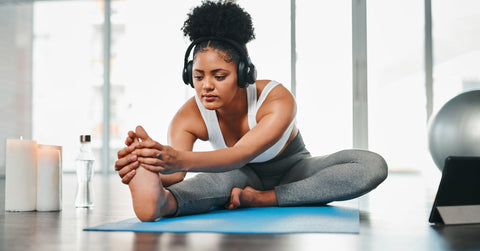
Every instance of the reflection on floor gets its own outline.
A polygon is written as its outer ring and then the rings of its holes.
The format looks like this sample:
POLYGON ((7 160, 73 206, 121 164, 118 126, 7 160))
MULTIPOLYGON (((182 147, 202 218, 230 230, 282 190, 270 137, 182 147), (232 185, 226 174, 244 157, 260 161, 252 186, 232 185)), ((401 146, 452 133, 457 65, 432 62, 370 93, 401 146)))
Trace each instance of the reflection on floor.
POLYGON ((221 234, 201 233, 177 234, 166 233, 162 234, 121 232, 87 232, 81 230, 85 227, 134 217, 128 187, 122 184, 116 175, 105 176, 97 175, 95 179, 96 205, 93 209, 76 209, 73 205, 76 180, 74 175, 64 175, 63 208, 62 212, 26 212, 16 213, 4 211, 4 179, 0 179, 0 250, 179 250, 321 250, 480 250, 480 225, 442 226, 433 226, 428 223, 428 218, 436 191, 440 175, 426 175, 419 173, 393 173, 375 190, 360 199, 360 234, 298 234, 276 235, 221 234))

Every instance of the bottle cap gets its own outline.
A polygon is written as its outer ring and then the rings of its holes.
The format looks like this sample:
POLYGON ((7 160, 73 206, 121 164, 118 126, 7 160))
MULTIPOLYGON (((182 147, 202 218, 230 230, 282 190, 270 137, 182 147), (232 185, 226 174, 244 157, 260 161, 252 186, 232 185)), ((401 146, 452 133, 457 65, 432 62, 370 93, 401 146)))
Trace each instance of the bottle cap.
POLYGON ((91 136, 89 135, 80 135, 80 142, 82 143, 87 142, 91 142, 91 136))

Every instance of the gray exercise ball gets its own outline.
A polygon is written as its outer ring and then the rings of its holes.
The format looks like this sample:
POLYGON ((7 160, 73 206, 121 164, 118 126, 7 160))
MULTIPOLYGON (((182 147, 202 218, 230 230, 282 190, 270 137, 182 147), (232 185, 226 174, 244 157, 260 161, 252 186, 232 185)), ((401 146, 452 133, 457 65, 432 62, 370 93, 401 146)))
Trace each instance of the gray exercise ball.
POLYGON ((435 115, 429 124, 428 133, 428 141, 430 153, 435 163, 440 170, 443 170, 445 159, 449 156, 480 156, 480 89, 462 93, 449 100, 435 115))

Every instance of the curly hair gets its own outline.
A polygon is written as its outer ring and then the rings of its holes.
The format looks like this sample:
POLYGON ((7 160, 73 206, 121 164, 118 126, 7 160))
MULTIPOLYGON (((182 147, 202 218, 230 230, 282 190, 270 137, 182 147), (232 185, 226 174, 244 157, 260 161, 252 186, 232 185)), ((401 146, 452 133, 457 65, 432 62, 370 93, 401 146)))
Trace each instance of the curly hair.
POLYGON ((184 35, 189 37, 191 41, 193 41, 201 37, 223 37, 235 41, 243 46, 255 38, 251 16, 238 5, 231 1, 203 1, 201 5, 191 10, 182 28, 184 35))

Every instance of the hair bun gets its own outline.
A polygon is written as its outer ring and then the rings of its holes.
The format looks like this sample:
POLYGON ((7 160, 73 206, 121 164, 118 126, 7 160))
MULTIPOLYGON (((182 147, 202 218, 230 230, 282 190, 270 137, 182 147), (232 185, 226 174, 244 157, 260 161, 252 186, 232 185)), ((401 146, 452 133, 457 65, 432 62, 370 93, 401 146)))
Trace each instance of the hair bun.
POLYGON ((246 44, 255 38, 253 25, 252 24, 251 16, 238 5, 236 3, 228 1, 220 1, 216 2, 210 1, 202 2, 202 5, 195 7, 188 15, 188 17, 182 28, 184 35, 189 37, 192 42, 198 38, 211 36, 216 37, 221 37, 233 40, 241 44, 246 44))

